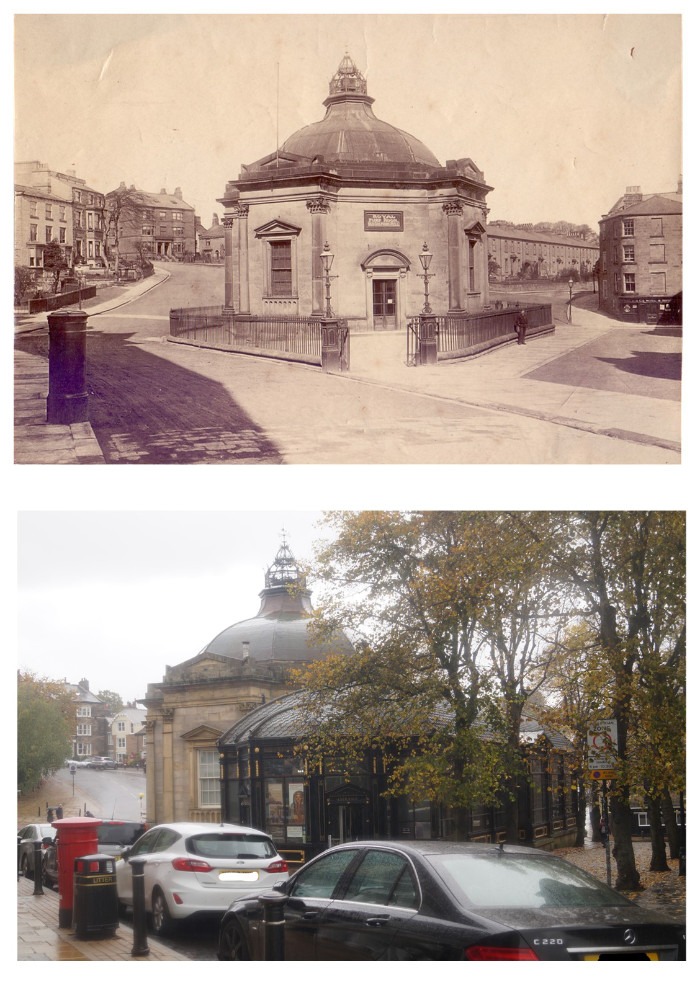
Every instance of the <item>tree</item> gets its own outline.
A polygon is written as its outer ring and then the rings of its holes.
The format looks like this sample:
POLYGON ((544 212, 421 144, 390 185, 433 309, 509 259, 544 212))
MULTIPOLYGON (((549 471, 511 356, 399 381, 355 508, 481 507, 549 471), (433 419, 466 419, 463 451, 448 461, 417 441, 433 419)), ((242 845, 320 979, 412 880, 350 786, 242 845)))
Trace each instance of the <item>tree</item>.
POLYGON ((66 269, 68 265, 62 248, 55 238, 43 248, 43 268, 53 273, 53 292, 58 293, 61 272, 66 269))
POLYGON ((115 261, 115 271, 118 275, 119 267, 120 243, 121 237, 136 238, 140 243, 144 221, 144 206, 142 194, 133 186, 128 187, 122 182, 121 186, 106 196, 107 214, 107 233, 111 240, 115 261))
POLYGON ((457 835, 465 835, 466 808, 475 803, 493 804, 504 791, 508 840, 518 841, 517 783, 524 775, 519 733, 523 710, 544 677, 544 627, 555 624, 560 591, 541 562, 546 555, 507 515, 494 513, 439 512, 387 513, 338 513, 328 519, 338 534, 334 542, 321 552, 315 573, 334 586, 330 600, 326 599, 317 630, 332 631, 342 624, 354 631, 360 652, 313 664, 299 677, 307 692, 305 748, 319 759, 351 751, 357 758, 368 744, 379 748, 394 763, 394 790, 405 790, 415 798, 431 798, 455 809, 457 835))
POLYGON ((22 266, 15 266, 14 273, 14 303, 17 307, 23 300, 30 287, 34 282, 34 273, 31 268, 22 266))
MULTIPOLYGON (((660 688, 653 670, 660 654, 675 670, 684 660, 685 614, 685 516, 678 512, 580 512, 552 516, 552 523, 542 526, 526 515, 522 520, 537 541, 550 544, 553 565, 580 596, 580 614, 594 630, 604 672, 605 686, 601 693, 601 708, 606 717, 617 719, 618 739, 617 779, 612 784, 610 803, 618 889, 637 890, 640 884, 632 843, 631 794, 649 780, 651 756, 640 753, 637 746, 649 739, 669 753, 669 741, 658 734, 655 739, 654 726, 648 713, 640 713, 640 685, 643 678, 658 696, 673 693, 673 685, 660 688)), ((677 789, 683 780, 680 755, 674 755, 670 770, 677 789)), ((676 697, 676 742, 683 736, 681 699, 676 697)))
POLYGON ((74 707, 71 697, 64 684, 39 677, 31 673, 18 672, 18 789, 23 792, 34 790, 46 775, 59 768, 70 753, 70 743, 74 722, 74 707))
POLYGON ((124 708, 124 703, 122 698, 118 693, 107 690, 101 690, 97 695, 101 702, 106 703, 109 715, 114 715, 124 708))

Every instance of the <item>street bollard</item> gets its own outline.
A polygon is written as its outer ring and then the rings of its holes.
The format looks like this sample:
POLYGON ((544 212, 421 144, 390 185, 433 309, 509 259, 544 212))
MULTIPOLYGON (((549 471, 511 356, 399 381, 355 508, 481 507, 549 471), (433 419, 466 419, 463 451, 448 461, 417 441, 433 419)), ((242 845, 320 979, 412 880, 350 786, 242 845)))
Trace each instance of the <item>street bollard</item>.
POLYGON ((74 423, 88 421, 88 396, 86 388, 86 348, 87 314, 81 310, 67 310, 48 314, 49 332, 49 388, 47 400, 47 423, 67 425, 74 423))
POLYGON ((41 840, 36 840, 33 845, 34 851, 34 886, 33 895, 43 895, 42 872, 42 845, 41 840))
POLYGON ((21 856, 20 852, 21 842, 22 841, 21 836, 18 835, 17 840, 17 879, 19 880, 21 876, 21 856))
POLYGON ((264 960, 274 960, 283 961, 285 956, 284 933, 284 905, 287 898, 277 893, 270 893, 259 896, 263 909, 264 960))
POLYGON ((150 952, 147 941, 147 921, 145 901, 145 860, 129 860, 132 870, 133 916, 133 944, 131 952, 132 957, 138 957, 147 956, 150 952))

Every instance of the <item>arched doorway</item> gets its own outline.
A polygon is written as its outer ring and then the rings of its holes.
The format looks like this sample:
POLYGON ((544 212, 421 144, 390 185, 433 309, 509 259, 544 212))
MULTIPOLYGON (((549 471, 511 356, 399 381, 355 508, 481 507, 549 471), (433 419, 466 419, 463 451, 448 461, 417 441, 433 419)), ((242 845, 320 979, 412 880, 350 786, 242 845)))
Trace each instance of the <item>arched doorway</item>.
POLYGON ((369 254, 360 265, 365 274, 367 323, 368 330, 389 331, 403 330, 406 316, 406 276, 410 269, 410 262, 404 254, 394 249, 376 250, 369 254))
POLYGON ((356 841, 367 837, 369 833, 369 823, 370 819, 369 806, 370 802, 368 793, 355 785, 346 784, 326 795, 326 833, 328 838, 334 845, 350 841, 356 841))

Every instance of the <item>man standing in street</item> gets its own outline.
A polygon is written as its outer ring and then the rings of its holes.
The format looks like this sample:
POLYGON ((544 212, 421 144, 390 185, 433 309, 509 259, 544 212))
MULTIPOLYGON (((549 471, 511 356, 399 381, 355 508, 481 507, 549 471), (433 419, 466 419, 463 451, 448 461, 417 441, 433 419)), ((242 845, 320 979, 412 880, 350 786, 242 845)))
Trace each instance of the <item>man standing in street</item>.
POLYGON ((517 333, 517 342, 520 346, 525 344, 525 337, 528 325, 527 313, 523 310, 519 310, 516 316, 514 324, 514 328, 517 333))

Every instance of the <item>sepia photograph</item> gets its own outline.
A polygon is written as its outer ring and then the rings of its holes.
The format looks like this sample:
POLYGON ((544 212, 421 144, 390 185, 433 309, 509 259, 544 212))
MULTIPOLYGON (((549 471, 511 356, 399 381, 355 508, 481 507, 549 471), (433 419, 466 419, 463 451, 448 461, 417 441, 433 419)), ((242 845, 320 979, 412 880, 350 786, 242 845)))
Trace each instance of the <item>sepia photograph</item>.
POLYGON ((15 334, 15 464, 680 464, 681 458, 682 266, 682 16, 678 13, 213 14, 139 13, 17 14, 14 20, 15 94, 14 190, 15 334))

